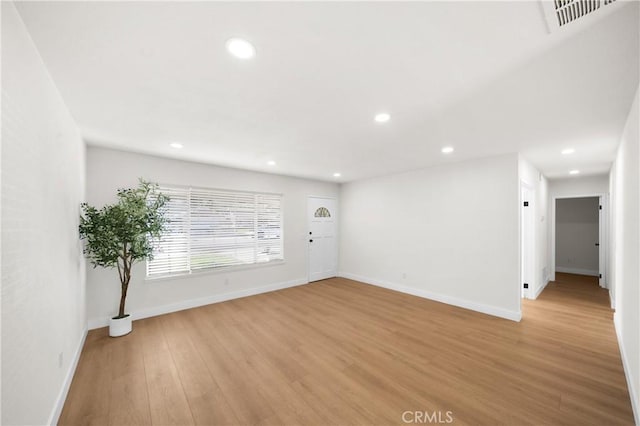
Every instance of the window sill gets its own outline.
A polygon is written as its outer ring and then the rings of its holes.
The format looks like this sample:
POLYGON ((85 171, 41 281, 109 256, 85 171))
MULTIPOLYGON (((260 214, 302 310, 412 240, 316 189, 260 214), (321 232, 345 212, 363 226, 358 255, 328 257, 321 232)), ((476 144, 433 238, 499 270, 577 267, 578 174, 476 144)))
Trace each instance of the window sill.
POLYGON ((193 272, 185 273, 180 273, 164 275, 152 277, 145 277, 144 282, 154 282, 171 280, 212 275, 237 272, 271 267, 280 266, 285 264, 285 260, 273 260, 269 262, 245 265, 230 266, 214 268, 209 268, 193 272))

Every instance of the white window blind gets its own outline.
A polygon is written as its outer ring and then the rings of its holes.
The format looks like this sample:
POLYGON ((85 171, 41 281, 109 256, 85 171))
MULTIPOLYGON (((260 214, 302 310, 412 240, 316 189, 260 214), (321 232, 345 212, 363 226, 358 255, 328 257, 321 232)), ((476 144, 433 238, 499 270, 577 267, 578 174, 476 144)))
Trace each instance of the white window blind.
POLYGON ((261 263, 283 259, 282 218, 281 207, 282 195, 270 194, 161 186, 160 191, 171 198, 165 206, 168 223, 165 231, 154 252, 154 259, 147 262, 147 277, 159 276, 194 272, 211 268, 261 263))

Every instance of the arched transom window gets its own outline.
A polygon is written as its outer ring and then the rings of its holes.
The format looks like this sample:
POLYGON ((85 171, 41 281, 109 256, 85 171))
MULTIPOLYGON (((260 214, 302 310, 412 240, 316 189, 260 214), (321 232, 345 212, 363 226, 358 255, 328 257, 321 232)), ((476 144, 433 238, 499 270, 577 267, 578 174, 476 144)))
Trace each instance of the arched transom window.
POLYGON ((328 209, 324 207, 320 207, 315 211, 314 216, 315 217, 331 217, 331 215, 328 209))

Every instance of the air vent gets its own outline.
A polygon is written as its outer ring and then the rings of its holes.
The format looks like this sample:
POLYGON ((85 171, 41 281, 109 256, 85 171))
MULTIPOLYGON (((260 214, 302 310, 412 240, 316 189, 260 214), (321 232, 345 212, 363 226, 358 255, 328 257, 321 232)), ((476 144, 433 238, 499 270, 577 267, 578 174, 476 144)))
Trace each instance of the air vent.
POLYGON ((542 2, 550 31, 553 32, 588 15, 594 14, 608 7, 616 2, 616 0, 542 0, 542 2))

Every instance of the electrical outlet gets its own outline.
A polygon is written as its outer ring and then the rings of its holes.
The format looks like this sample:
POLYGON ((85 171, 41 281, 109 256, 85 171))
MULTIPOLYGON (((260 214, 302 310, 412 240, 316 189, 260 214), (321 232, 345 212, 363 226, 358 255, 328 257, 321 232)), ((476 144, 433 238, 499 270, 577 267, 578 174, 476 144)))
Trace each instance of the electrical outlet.
POLYGON ((62 352, 60 352, 58 356, 58 367, 61 368, 62 368, 64 359, 64 353, 62 352))
POLYGON ((402 276, 403 279, 406 279, 407 278, 407 274, 405 273, 403 273, 402 276))
POLYGON ((225 277, 224 284, 226 286, 228 286, 229 282, 229 278, 227 277, 225 277))

